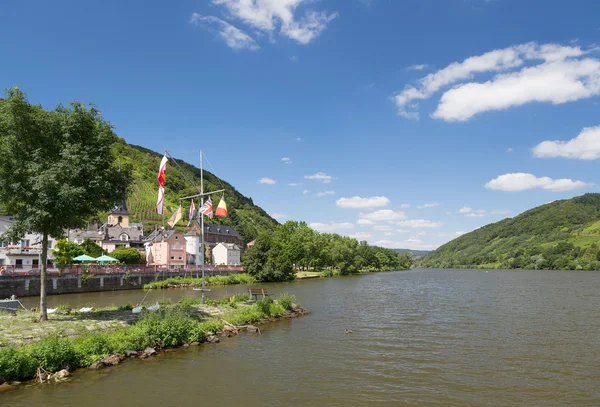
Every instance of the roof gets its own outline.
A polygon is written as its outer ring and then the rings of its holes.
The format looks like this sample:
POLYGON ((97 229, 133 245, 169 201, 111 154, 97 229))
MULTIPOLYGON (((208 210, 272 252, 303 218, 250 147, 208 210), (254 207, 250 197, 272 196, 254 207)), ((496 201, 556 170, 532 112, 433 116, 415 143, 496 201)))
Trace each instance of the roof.
POLYGON ((146 242, 158 242, 162 241, 164 236, 164 240, 166 240, 176 233, 182 233, 174 229, 166 230, 158 229, 149 234, 146 238, 142 239, 146 242))
POLYGON ((120 215, 127 215, 129 214, 127 208, 126 201, 124 198, 121 203, 112 208, 109 214, 120 215))
POLYGON ((215 247, 219 245, 223 245, 224 246, 229 250, 237 250, 237 251, 241 250, 236 244, 232 243, 224 243, 222 242, 218 244, 215 247))
POLYGON ((229 226, 224 225, 210 224, 205 223, 204 226, 206 233, 209 234, 225 236, 233 236, 243 240, 243 239, 240 235, 236 230, 229 226))

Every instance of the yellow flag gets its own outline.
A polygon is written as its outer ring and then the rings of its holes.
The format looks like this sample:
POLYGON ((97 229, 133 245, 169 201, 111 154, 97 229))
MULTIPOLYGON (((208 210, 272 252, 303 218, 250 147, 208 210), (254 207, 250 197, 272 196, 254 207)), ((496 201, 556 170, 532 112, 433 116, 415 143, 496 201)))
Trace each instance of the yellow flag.
POLYGON ((182 218, 182 209, 181 205, 180 205, 176 212, 172 215, 168 222, 169 226, 171 226, 172 229, 176 223, 177 224, 182 218))

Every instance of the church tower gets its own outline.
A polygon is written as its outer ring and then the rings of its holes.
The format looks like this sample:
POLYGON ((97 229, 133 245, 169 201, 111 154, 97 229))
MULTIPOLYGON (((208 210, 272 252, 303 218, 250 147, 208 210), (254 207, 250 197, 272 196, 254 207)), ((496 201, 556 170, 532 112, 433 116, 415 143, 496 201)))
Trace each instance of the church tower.
POLYGON ((119 205, 117 205, 109 212, 108 217, 108 225, 119 225, 125 228, 129 228, 129 214, 127 209, 126 200, 124 197, 122 201, 119 205))

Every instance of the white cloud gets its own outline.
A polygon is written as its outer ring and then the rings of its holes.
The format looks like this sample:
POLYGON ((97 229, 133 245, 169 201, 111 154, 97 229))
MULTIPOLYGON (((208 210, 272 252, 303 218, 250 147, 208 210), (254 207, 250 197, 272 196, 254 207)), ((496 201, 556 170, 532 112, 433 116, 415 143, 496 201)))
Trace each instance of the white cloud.
POLYGON ((277 212, 275 213, 270 214, 271 217, 278 220, 287 218, 287 214, 277 212))
POLYGON ((229 47, 235 50, 246 49, 253 51, 259 50, 260 48, 256 41, 243 31, 225 21, 213 16, 203 16, 197 13, 193 13, 190 21, 192 24, 199 25, 209 28, 216 26, 219 35, 229 47))
POLYGON ((537 157, 543 158, 554 157, 562 157, 571 159, 594 160, 600 158, 600 126, 588 127, 583 129, 578 136, 573 139, 566 141, 545 141, 537 145, 533 150, 533 154, 537 157))
POLYGON ((401 204, 400 207, 402 209, 407 209, 411 207, 411 205, 409 204, 401 204))
POLYGON ((397 212, 392 210, 386 209, 388 210, 381 210, 370 213, 361 213, 359 216, 360 219, 365 219, 373 221, 393 221, 397 220, 406 219, 406 216, 404 212, 397 212))
POLYGON ((459 213, 469 213, 473 211, 474 210, 470 207, 464 206, 466 207, 461 208, 459 211, 459 213))
POLYGON ((368 225, 372 225, 375 223, 371 220, 367 219, 360 219, 356 222, 360 225, 364 226, 368 225))
POLYGON ((316 194, 319 197, 321 197, 329 195, 335 195, 336 192, 332 190, 328 190, 326 191, 320 192, 316 194))
POLYGON ((388 232, 383 235, 385 236, 393 236, 393 233, 392 232, 388 232))
POLYGON ((484 213, 469 213, 465 215, 465 217, 472 218, 479 218, 484 217, 487 215, 484 213))
POLYGON ((343 197, 336 201, 336 206, 344 208, 366 208, 381 207, 386 206, 390 204, 390 200, 383 196, 378 196, 366 198, 355 196, 351 198, 343 198, 343 197))
POLYGON ((520 191, 539 188, 556 192, 563 192, 586 187, 593 185, 580 181, 576 181, 569 179, 554 179, 547 177, 543 177, 539 178, 532 174, 526 173, 510 173, 499 176, 488 182, 485 187, 492 190, 513 191, 520 191))
POLYGON ((513 148, 511 147, 509 148, 507 148, 506 152, 508 153, 513 151, 513 148))
POLYGON ((432 208, 435 207, 439 206, 439 203, 437 202, 431 202, 433 203, 428 203, 415 207, 418 209, 432 208))
POLYGON ((406 69, 411 70, 421 71, 427 68, 429 66, 426 64, 416 64, 411 66, 410 66, 406 69))
POLYGON ((307 44, 320 35, 330 21, 337 17, 337 13, 330 13, 323 11, 318 12, 313 10, 309 10, 298 18, 297 8, 303 4, 310 4, 311 0, 212 0, 213 4, 223 6, 231 18, 236 18, 256 29, 273 37, 276 32, 301 44, 307 44))
POLYGON ((293 62, 297 62, 298 59, 297 56, 291 56, 290 55, 289 60, 293 62))
POLYGON ((380 225, 375 225, 374 227, 373 225, 373 230, 382 231, 391 231, 394 229, 390 226, 380 225))
POLYGON ((371 238, 373 236, 369 233, 363 232, 357 232, 357 233, 346 235, 347 236, 355 239, 361 241, 367 240, 371 238))
POLYGON ((413 110, 419 106, 416 101, 430 98, 435 93, 443 88, 471 78, 476 74, 490 72, 497 73, 495 77, 484 83, 462 83, 444 93, 438 106, 432 117, 452 121, 464 121, 481 112, 493 110, 501 110, 535 101, 556 103, 563 103, 588 97, 600 93, 600 60, 581 57, 587 53, 578 46, 563 46, 556 44, 538 44, 533 42, 491 51, 481 55, 470 57, 461 62, 455 62, 440 70, 422 78, 413 86, 408 86, 394 97, 399 115, 409 118, 419 118, 419 113, 413 110), (508 72, 524 65, 528 61, 543 61, 537 65, 524 67, 519 71, 508 72))
POLYGON ((257 182, 260 184, 266 184, 271 185, 276 184, 276 181, 272 179, 267 177, 263 177, 257 182))
POLYGON ((453 238, 458 237, 462 235, 468 233, 464 231, 455 231, 457 232, 449 233, 440 233, 435 236, 442 237, 448 237, 453 238))
POLYGON ((299 183, 289 183, 288 186, 293 187, 299 186, 303 184, 299 183))
POLYGON ((352 229, 354 228, 354 224, 348 222, 342 223, 336 223, 332 222, 330 223, 313 223, 309 224, 309 227, 318 231, 322 231, 326 232, 328 231, 343 230, 352 229))
POLYGON ((396 232, 401 233, 409 233, 409 230, 401 229, 397 229, 396 232))
POLYGON ((433 250, 437 248, 437 245, 427 244, 420 239, 414 239, 410 238, 408 239, 399 241, 383 240, 376 241, 375 244, 377 246, 393 249, 399 249, 422 250, 433 250))
POLYGON ((306 195, 310 193, 311 191, 306 189, 304 191, 303 189, 303 194, 306 195))
POLYGON ((324 183, 329 183, 332 181, 333 177, 322 172, 318 172, 318 173, 311 175, 305 175, 304 177, 305 179, 314 180, 320 181, 324 183))
POLYGON ((284 157, 280 160, 283 162, 287 164, 291 164, 292 162, 290 158, 288 157, 284 157))
POLYGON ((298 137, 299 138, 294 139, 297 141, 295 142, 301 142, 302 140, 302 139, 298 137))
POLYGON ((397 225, 402 227, 417 228, 438 228, 444 225, 440 222, 429 221, 431 220, 415 219, 417 220, 409 220, 398 222, 397 225))

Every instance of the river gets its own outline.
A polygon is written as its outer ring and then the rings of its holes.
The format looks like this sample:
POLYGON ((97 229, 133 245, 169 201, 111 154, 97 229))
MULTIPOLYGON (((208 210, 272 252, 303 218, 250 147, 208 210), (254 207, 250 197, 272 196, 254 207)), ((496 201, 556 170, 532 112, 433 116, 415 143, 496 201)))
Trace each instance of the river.
MULTIPOLYGON (((267 285, 271 292, 292 292, 312 314, 263 326, 261 335, 243 334, 216 344, 171 351, 149 360, 136 360, 99 372, 83 370, 77 371, 70 382, 21 388, 0 394, 0 406, 188 406, 211 405, 234 406, 461 406, 600 406, 600 272, 490 271, 427 269, 267 285)), ((50 304, 69 303, 74 306, 138 303, 144 294, 138 290, 57 296, 50 299, 50 304)), ((173 290, 152 292, 147 300, 200 295, 196 290, 173 290)), ((212 289, 210 297, 245 290, 245 286, 212 289)), ((27 305, 35 304, 34 299, 27 299, 27 305)))

